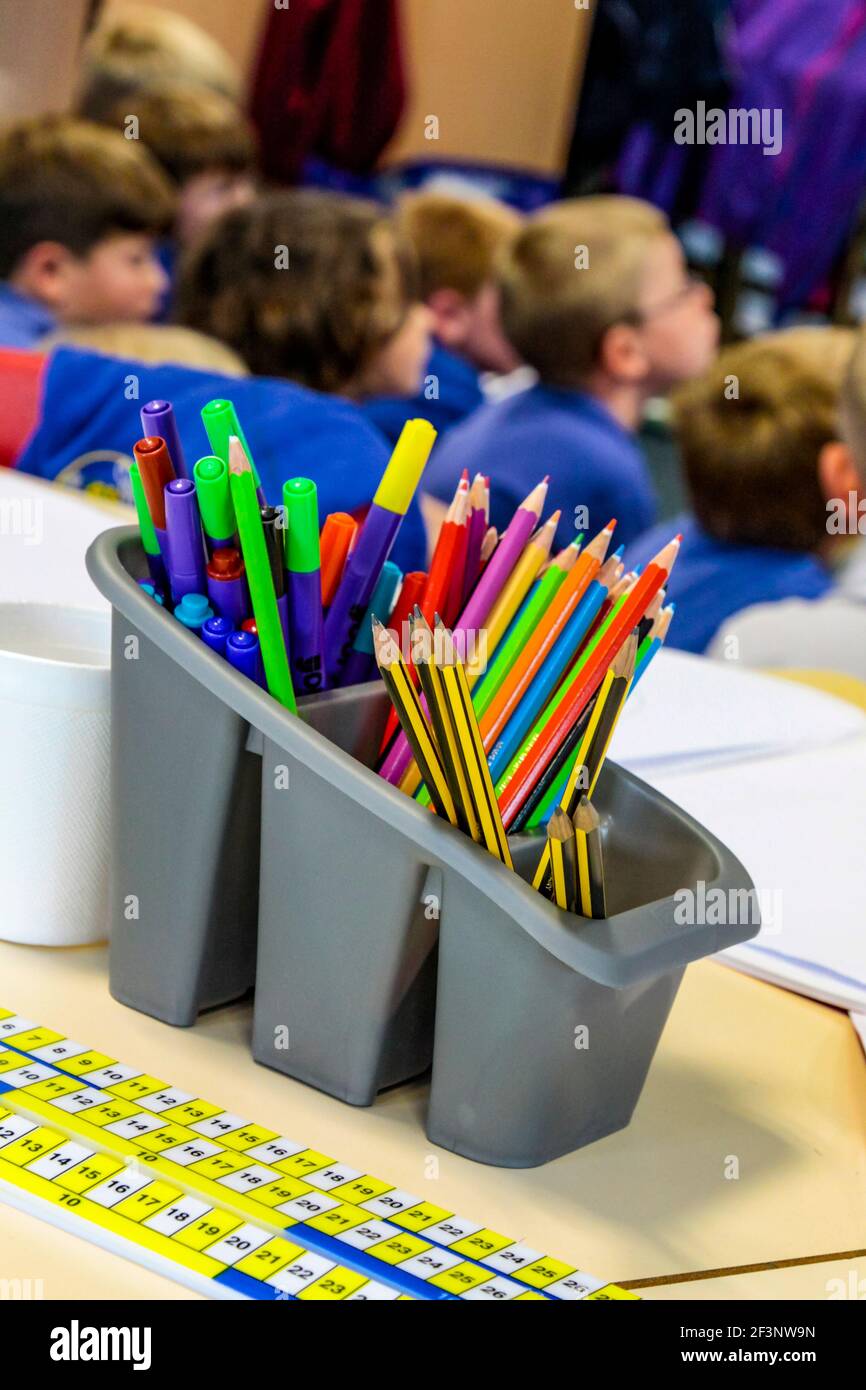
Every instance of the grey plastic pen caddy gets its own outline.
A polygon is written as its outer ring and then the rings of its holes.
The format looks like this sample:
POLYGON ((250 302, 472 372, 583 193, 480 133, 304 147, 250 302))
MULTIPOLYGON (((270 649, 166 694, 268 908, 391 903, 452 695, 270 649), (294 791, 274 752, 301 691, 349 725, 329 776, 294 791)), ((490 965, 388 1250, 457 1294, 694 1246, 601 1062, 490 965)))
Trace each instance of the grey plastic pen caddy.
POLYGON ((628 1125, 686 964, 755 935, 756 923, 678 925, 673 894, 703 880, 708 889, 747 890, 753 885, 741 864, 717 839, 654 790, 612 763, 605 766, 595 799, 602 815, 610 917, 593 923, 559 911, 528 886, 543 839, 512 836, 516 874, 371 772, 387 710, 387 695, 379 682, 301 700, 301 719, 292 716, 153 603, 134 580, 147 574, 136 529, 104 532, 87 552, 88 572, 112 607, 112 844, 110 989, 120 1001, 173 1024, 192 1025, 199 1010, 236 998, 255 983, 253 1051, 257 1060, 355 1105, 372 1105, 379 1090, 432 1068, 426 1133, 433 1142, 478 1161, 512 1167, 538 1165, 628 1125))

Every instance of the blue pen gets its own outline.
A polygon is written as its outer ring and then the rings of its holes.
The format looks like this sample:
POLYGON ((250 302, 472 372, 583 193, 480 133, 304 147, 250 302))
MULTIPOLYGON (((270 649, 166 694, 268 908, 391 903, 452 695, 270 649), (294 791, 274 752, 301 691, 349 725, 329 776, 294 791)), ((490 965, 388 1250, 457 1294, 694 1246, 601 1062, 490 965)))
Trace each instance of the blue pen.
POLYGON ((150 581, 143 580, 139 580, 138 583, 145 593, 160 605, 164 605, 164 596, 161 591, 157 590, 150 581))
POLYGON ((228 639, 236 630, 231 621, 224 617, 211 617, 204 622, 201 629, 201 636, 206 645, 223 657, 226 657, 226 647, 228 639))
POLYGON ((593 580, 588 586, 584 595, 551 651, 545 663, 506 724, 488 759, 491 772, 507 767, 573 659, 581 642, 589 630, 609 592, 606 585, 593 580))
POLYGON ((196 631, 200 631, 206 621, 214 616, 206 595, 194 593, 187 593, 175 607, 173 616, 190 629, 196 631))
POLYGON ((362 683, 373 678, 377 671, 373 645, 372 616, 376 616, 387 625, 387 616, 392 609, 397 589, 402 579, 402 572, 393 561, 385 561, 372 596, 344 668, 342 682, 345 686, 362 683))
POLYGON ((259 685, 264 685, 264 673, 258 636, 245 631, 231 633, 226 644, 226 658, 231 665, 259 685))

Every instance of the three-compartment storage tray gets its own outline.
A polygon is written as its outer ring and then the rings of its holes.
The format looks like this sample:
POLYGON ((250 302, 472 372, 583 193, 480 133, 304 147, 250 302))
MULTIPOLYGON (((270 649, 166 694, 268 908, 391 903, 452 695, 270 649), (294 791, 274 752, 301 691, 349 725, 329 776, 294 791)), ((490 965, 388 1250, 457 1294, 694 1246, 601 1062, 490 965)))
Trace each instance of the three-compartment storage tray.
POLYGON ((432 1068, 427 1126, 431 1141, 477 1160, 504 1166, 538 1165, 628 1124, 687 963, 754 935, 757 925, 678 924, 674 894, 681 888, 751 889, 744 867, 717 839, 654 790, 612 763, 605 766, 595 798, 602 818, 610 917, 592 922, 560 911, 529 886, 544 837, 511 837, 516 874, 371 771, 389 704, 381 682, 303 698, 294 717, 156 605, 135 582, 147 572, 135 529, 104 532, 87 552, 88 573, 112 606, 112 800, 110 989, 118 1000, 170 1023, 190 1026, 201 1009, 227 1002, 255 985, 253 1048, 256 1059, 352 1104, 371 1105, 379 1090, 432 1068))

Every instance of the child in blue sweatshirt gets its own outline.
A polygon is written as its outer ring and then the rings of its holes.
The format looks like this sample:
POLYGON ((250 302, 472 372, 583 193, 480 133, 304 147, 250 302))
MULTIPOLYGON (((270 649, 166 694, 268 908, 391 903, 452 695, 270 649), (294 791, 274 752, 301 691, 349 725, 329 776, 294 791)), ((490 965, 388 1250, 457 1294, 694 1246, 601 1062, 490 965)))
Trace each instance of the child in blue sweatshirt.
POLYGON ((729 628, 736 631, 735 615, 746 609, 790 599, 815 600, 825 596, 834 584, 830 564, 842 550, 839 539, 828 533, 825 470, 837 447, 839 394, 855 337, 849 329, 802 328, 783 331, 725 349, 709 373, 680 392, 675 400, 678 431, 692 511, 647 533, 625 553, 628 566, 643 565, 677 528, 684 536, 667 591, 678 607, 667 642, 681 649, 701 654, 729 628))
POLYGON ((520 365, 519 357, 502 332, 495 276, 496 263, 523 223, 519 213, 490 197, 471 198, 444 192, 423 191, 404 195, 395 211, 396 224, 414 250, 418 271, 419 294, 432 316, 433 347, 424 371, 422 389, 412 397, 376 396, 363 403, 364 412, 391 441, 395 442, 406 420, 419 415, 430 420, 441 435, 475 411, 485 401, 481 373, 509 374, 520 365))
POLYGON ((556 203, 531 217, 504 255, 499 272, 502 324, 518 356, 538 372, 538 384, 505 400, 486 405, 449 433, 435 455, 423 481, 431 527, 451 498, 462 468, 491 477, 491 522, 501 531, 522 499, 545 474, 551 476, 547 504, 562 511, 556 546, 568 545, 577 530, 595 533, 612 517, 618 518, 617 538, 627 543, 652 523, 655 507, 647 466, 635 438, 645 401, 706 370, 716 350, 718 326, 709 289, 689 278, 680 246, 661 212, 635 199, 603 196, 556 203))

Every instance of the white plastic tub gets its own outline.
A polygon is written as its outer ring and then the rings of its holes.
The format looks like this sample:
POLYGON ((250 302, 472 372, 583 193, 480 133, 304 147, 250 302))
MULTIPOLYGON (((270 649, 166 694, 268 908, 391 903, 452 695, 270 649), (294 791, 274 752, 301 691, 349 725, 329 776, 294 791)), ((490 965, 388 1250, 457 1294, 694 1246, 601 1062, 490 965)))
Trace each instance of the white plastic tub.
POLYGON ((102 940, 107 932, 109 821, 110 711, 110 616, 100 611, 46 604, 0 603, 0 938, 29 944, 69 946, 102 940))

